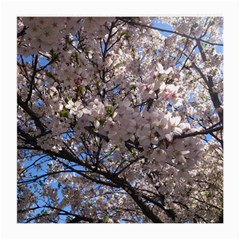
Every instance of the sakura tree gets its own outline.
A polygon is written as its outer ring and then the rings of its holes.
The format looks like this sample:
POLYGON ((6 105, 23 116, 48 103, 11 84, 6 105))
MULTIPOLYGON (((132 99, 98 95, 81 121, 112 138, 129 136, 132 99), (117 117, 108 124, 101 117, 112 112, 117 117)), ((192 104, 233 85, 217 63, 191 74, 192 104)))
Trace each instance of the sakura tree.
POLYGON ((18 223, 199 223, 223 223, 223 63, 222 44, 223 19, 219 17, 163 17, 159 18, 123 17, 19 17, 17 21, 17 108, 18 152, 17 195, 18 223))

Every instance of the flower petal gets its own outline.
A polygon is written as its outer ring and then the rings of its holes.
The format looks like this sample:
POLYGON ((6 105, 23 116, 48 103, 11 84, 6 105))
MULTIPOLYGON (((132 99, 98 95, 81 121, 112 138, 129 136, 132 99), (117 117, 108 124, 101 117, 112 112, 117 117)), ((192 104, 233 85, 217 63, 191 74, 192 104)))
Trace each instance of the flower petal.
POLYGON ((173 139, 173 135, 174 134, 170 133, 165 135, 166 138, 170 143, 173 139))

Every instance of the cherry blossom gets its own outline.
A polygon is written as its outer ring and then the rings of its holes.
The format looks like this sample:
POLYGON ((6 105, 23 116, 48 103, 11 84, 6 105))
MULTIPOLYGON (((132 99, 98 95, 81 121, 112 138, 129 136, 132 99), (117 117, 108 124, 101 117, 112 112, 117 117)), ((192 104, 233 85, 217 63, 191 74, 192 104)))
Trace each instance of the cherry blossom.
POLYGON ((18 223, 195 223, 213 223, 223 222, 223 67, 222 41, 223 22, 221 17, 164 17, 158 18, 134 17, 18 17, 17 26, 17 112, 18 144, 17 175, 18 223), (163 23, 169 25, 168 30, 161 27, 163 23))

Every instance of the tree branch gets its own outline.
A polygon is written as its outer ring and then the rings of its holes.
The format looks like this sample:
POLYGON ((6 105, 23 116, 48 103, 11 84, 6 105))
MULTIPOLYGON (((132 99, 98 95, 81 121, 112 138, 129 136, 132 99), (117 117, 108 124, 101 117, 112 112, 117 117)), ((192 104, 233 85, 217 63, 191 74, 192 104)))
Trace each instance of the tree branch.
POLYGON ((36 54, 33 68, 33 72, 31 77, 30 86, 29 92, 26 100, 25 101, 26 105, 28 103, 31 98, 32 94, 33 87, 36 73, 37 73, 37 68, 38 58, 38 54, 37 56, 36 54))
POLYGON ((191 137, 195 136, 208 134, 211 133, 218 131, 223 130, 223 126, 218 126, 220 127, 206 129, 198 132, 188 133, 180 135, 176 135, 172 138, 174 139, 178 139, 182 138, 191 137))
MULTIPOLYGON (((155 27, 144 24, 137 22, 133 22, 131 18, 130 22, 128 19, 130 18, 117 17, 119 18, 116 18, 135 27, 138 26, 151 29, 158 30, 162 32, 166 32, 174 34, 187 38, 194 40, 196 40, 199 38, 193 37, 192 36, 182 33, 181 33, 174 31, 161 28, 157 27, 155 27)), ((211 45, 222 46, 224 45, 220 43, 212 43, 208 41, 201 39, 200 40, 200 41, 211 45)))

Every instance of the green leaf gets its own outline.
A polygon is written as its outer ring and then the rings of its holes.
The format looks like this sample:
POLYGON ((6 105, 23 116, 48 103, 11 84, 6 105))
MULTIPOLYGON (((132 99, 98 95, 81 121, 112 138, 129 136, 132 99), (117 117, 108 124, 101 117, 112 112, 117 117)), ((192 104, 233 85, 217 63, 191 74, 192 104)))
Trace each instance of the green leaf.
POLYGON ((108 222, 110 218, 108 217, 110 216, 105 216, 104 219, 104 221, 108 222))
POLYGON ((211 193, 207 192, 204 194, 206 198, 210 198, 211 197, 211 193))
POLYGON ((101 126, 103 126, 106 120, 104 119, 100 119, 99 122, 101 126))
POLYGON ((137 88, 137 86, 133 84, 132 86, 131 84, 131 90, 136 90, 137 88))
POLYGON ((157 78, 158 81, 162 81, 164 79, 162 75, 158 75, 157 78))
POLYGON ((50 72, 48 71, 46 71, 46 76, 50 78, 55 79, 54 75, 50 72))
POLYGON ((79 64, 78 57, 77 51, 76 53, 75 51, 72 55, 73 58, 77 64, 79 64))
POLYGON ((85 91, 85 88, 82 86, 81 85, 78 89, 78 93, 79 95, 83 95, 85 91))
POLYGON ((64 100, 68 105, 68 102, 72 99, 70 97, 66 97, 64 100))
POLYGON ((116 64, 113 68, 115 69, 122 65, 122 62, 120 62, 116 64))
POLYGON ((68 44, 72 44, 73 42, 74 41, 70 39, 69 35, 67 35, 66 38, 66 43, 68 44))
POLYGON ((120 36, 124 36, 125 34, 128 38, 129 34, 127 31, 122 31, 121 33, 120 31, 120 36))
POLYGON ((68 118, 69 110, 65 109, 64 109, 58 114, 62 117, 64 117, 68 118))
POLYGON ((160 135, 157 131, 153 133, 155 134, 154 135, 159 138, 160 136, 160 135))
POLYGON ((97 87, 98 89, 101 85, 101 81, 97 80, 96 85, 97 83, 97 87))
POLYGON ((106 111, 109 116, 112 117, 114 113, 113 110, 113 106, 106 106, 106 111))
POLYGON ((50 51, 50 54, 52 58, 53 59, 57 57, 57 52, 56 54, 52 48, 50 51))

